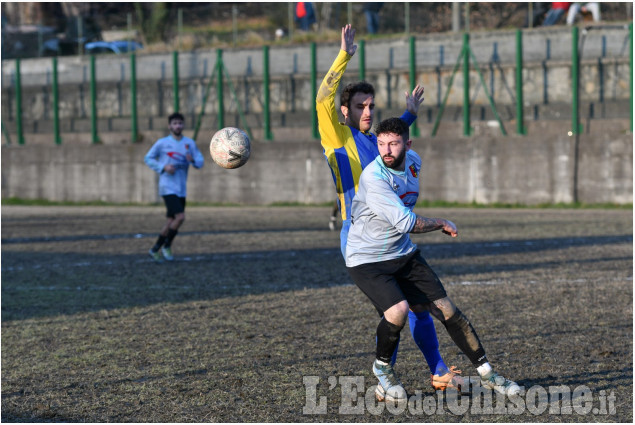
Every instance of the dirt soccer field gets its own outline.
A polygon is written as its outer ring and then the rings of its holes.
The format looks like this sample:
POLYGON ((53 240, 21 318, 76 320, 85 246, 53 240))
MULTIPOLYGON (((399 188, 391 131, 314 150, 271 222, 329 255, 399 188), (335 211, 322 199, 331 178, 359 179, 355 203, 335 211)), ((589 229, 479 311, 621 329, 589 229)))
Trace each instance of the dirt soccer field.
MULTIPOLYGON (((10 422, 633 422, 633 267, 632 210, 560 209, 415 209, 421 215, 453 219, 460 231, 456 240, 437 232, 413 237, 441 278, 450 296, 475 325, 494 368, 525 387, 525 394, 511 401, 480 390, 466 396, 432 391, 428 369, 405 326, 396 370, 411 397, 408 405, 396 406, 373 402, 375 379, 371 372, 377 314, 365 296, 351 283, 339 251, 338 233, 327 230, 329 207, 188 207, 187 219, 173 246, 176 262, 155 265, 147 254, 163 222, 164 207, 2 207, 2 421, 10 422)), ((442 354, 448 365, 456 365, 469 377, 477 373, 450 340, 442 324, 436 322, 442 354)))

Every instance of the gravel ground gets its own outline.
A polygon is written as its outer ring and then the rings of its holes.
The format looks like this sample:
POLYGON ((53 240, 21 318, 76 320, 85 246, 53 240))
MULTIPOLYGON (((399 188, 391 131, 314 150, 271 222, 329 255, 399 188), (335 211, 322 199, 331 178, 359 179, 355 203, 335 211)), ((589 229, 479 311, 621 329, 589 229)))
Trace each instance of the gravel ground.
MULTIPOLYGON (((452 219, 460 230, 456 240, 439 233, 412 236, 445 285, 450 296, 473 323, 495 368, 527 388, 521 404, 503 400, 433 393, 424 359, 405 328, 396 369, 411 397, 409 406, 384 406, 363 398, 376 385, 371 369, 377 313, 362 293, 351 283, 339 251, 339 234, 328 230, 329 207, 188 207, 186 221, 174 244, 175 262, 154 265, 146 254, 164 220, 164 207, 2 207, 2 420, 8 422, 387 422, 633 422, 633 393, 633 267, 632 210, 570 209, 481 209, 417 208, 419 215, 452 219), (550 391, 557 386, 572 393, 573 402, 558 405, 550 391), (353 381, 358 384, 352 403, 347 395, 353 381)), ((436 323, 442 354, 447 364, 457 365, 469 377, 476 372, 452 343, 441 323, 436 323)))

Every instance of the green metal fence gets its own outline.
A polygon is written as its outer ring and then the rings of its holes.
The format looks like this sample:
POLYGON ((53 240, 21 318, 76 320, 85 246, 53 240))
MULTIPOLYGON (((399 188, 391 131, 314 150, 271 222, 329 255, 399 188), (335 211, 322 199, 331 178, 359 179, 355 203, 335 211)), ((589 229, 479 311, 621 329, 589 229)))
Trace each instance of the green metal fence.
MULTIPOLYGON (((471 136, 470 91, 470 73, 474 71, 478 74, 492 110, 503 134, 507 134, 499 115, 493 97, 488 93, 483 75, 470 46, 470 33, 464 33, 462 46, 449 80, 443 100, 439 106, 432 130, 432 137, 437 134, 450 92, 453 88, 454 77, 462 64, 463 84, 463 136, 471 136)), ((225 86, 230 87, 230 93, 237 101, 237 95, 229 75, 223 63, 223 49, 217 49, 214 69, 206 86, 202 107, 196 124, 195 137, 198 132, 213 81, 216 80, 217 114, 217 127, 221 128, 225 126, 225 86)), ((579 104, 580 79, 579 74, 580 62, 579 58, 580 38, 578 26, 572 27, 571 66, 571 113, 572 119, 571 134, 579 134, 581 130, 579 104)), ((524 124, 523 103, 523 32, 517 29, 516 34, 515 102, 516 106, 516 132, 520 135, 528 134, 524 124)), ((273 140, 273 133, 271 129, 269 55, 269 46, 264 46, 263 51, 263 108, 264 140, 273 140)), ((97 103, 97 58, 90 56, 90 110, 92 143, 100 143, 97 125, 98 110, 97 103)), ((131 130, 131 142, 140 141, 140 135, 138 131, 136 53, 130 53, 131 130)), ((15 126, 18 144, 25 144, 23 123, 21 69, 20 59, 15 60, 15 126)), ((56 144, 62 144, 59 110, 58 58, 52 57, 52 83, 53 137, 56 144)), ((321 76, 317 73, 317 43, 311 43, 308 47, 310 51, 310 71, 311 97, 315 99, 321 76)), ((180 111, 179 90, 180 81, 178 52, 174 51, 172 56, 173 72, 173 111, 180 111)), ((409 84, 412 91, 417 83, 417 62, 414 36, 409 36, 409 84)), ((628 38, 630 47, 630 102, 631 116, 630 127, 632 132, 633 124, 633 71, 632 24, 630 24, 628 38)), ((359 79, 366 79, 366 63, 365 40, 359 40, 359 79)), ((316 111, 314 101, 311 110, 311 136, 315 139, 319 138, 316 111)), ((251 132, 243 113, 239 110, 243 125, 251 137, 251 132)), ((3 121, 1 130, 10 144, 9 133, 3 121)), ((413 136, 419 136, 419 129, 416 124, 413 128, 413 136)))

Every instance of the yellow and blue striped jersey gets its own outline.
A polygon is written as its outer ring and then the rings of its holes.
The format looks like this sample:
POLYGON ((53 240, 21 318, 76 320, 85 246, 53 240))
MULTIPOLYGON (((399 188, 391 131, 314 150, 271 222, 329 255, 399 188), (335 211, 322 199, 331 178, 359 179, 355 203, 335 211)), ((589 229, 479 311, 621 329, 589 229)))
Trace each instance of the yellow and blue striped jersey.
MULTIPOLYGON (((319 88, 316 99, 316 106, 321 143, 323 147, 325 156, 330 167, 336 188, 342 219, 349 220, 352 200, 358 188, 359 180, 362 170, 378 156, 377 139, 373 133, 366 133, 339 122, 339 117, 335 105, 336 92, 347 65, 352 57, 342 49, 324 78, 319 88)), ((400 117, 410 125, 415 121, 416 117, 407 111, 400 117)))

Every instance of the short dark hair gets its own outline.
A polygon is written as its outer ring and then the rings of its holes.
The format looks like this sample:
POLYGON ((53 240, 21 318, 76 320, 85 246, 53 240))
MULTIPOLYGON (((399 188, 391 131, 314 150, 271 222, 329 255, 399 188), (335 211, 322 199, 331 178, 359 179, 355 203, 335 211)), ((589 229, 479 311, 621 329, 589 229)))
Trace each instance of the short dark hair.
POLYGON ((374 98, 375 94, 374 86, 365 81, 360 81, 360 82, 348 84, 342 91, 340 97, 340 105, 350 108, 350 103, 351 99, 355 94, 359 92, 372 95, 374 98))
POLYGON ((183 115, 182 114, 178 112, 173 112, 168 118, 168 123, 169 123, 174 119, 179 119, 182 121, 184 121, 185 120, 183 115))
POLYGON ((400 118, 392 117, 394 118, 389 118, 382 121, 376 126, 375 132, 378 137, 380 134, 389 133, 396 134, 402 136, 405 140, 409 140, 409 126, 405 121, 400 118))

